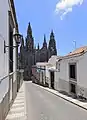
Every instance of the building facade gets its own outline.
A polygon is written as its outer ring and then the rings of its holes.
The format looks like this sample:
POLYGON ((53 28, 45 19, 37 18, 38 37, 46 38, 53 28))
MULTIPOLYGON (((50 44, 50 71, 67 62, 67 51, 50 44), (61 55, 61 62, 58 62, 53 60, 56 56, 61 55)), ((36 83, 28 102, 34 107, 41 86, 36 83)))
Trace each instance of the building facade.
POLYGON ((53 31, 51 31, 49 45, 47 45, 46 38, 45 34, 44 37, 44 39, 42 48, 40 48, 39 43, 36 49, 35 47, 34 40, 32 33, 32 29, 30 23, 29 23, 27 31, 27 35, 25 40, 26 42, 25 46, 24 44, 24 40, 23 39, 22 44, 20 48, 20 67, 24 67, 24 76, 25 80, 29 80, 31 79, 32 71, 32 65, 34 65, 38 62, 47 62, 52 55, 57 55, 56 43, 53 31))
POLYGON ((48 85, 48 87, 53 89, 57 90, 62 93, 78 99, 79 100, 87 100, 87 66, 87 46, 85 46, 83 47, 78 48, 74 51, 69 53, 68 55, 64 56, 52 56, 49 60, 48 62, 41 62, 37 63, 33 70, 33 75, 37 78, 34 82, 38 83, 39 84, 41 83, 43 85, 48 85))
POLYGON ((55 85, 55 79, 56 65, 56 61, 58 57, 56 56, 51 56, 51 57, 48 62, 40 62, 36 63, 36 65, 32 67, 32 73, 34 77, 33 82, 46 86, 47 86, 54 89, 55 85))
POLYGON ((18 26, 17 22, 15 9, 14 2, 13 0, 0 0, 0 68, 1 66, 0 73, 0 120, 4 120, 10 108, 10 106, 15 98, 16 97, 17 89, 17 47, 15 47, 13 50, 13 46, 18 46, 17 45, 17 44, 14 38, 13 39, 13 34, 18 33, 18 26), (12 47, 9 47, 10 45, 12 47), (8 47, 6 47, 7 45, 8 47))
POLYGON ((87 62, 86 63, 87 59, 87 46, 79 48, 72 52, 67 55, 67 56, 62 57, 61 56, 57 62, 57 72, 55 74, 55 89, 60 91, 68 93, 68 94, 73 96, 76 97, 87 98, 87 79, 86 81, 87 75, 87 66, 86 68, 87 62))

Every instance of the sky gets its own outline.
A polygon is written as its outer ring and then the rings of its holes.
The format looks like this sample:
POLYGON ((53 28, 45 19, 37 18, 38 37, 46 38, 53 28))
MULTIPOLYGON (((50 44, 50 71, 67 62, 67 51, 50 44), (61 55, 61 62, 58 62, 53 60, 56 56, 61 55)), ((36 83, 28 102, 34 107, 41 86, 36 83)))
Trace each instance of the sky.
POLYGON ((16 11, 19 28, 20 33, 23 34, 23 35, 25 39, 27 31, 28 24, 30 21, 32 29, 36 47, 38 43, 40 43, 40 47, 42 47, 44 34, 46 35, 47 43, 49 42, 51 30, 53 29, 55 36, 56 43, 57 49, 59 55, 63 55, 67 54, 75 49, 75 43, 76 43, 76 48, 77 48, 81 46, 86 46, 87 44, 87 0, 14 0, 15 4, 16 11), (73 41, 77 41, 75 42, 73 41))

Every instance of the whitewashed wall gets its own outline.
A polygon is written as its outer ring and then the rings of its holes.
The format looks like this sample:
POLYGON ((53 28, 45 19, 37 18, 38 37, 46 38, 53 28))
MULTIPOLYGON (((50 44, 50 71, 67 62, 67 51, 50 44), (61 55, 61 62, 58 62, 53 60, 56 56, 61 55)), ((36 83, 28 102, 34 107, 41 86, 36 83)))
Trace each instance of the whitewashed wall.
POLYGON ((69 83, 68 85, 69 79, 69 63, 72 63, 76 62, 77 66, 77 90, 76 88, 77 95, 81 93, 82 91, 84 95, 84 97, 87 97, 87 51, 84 55, 80 56, 67 59, 64 59, 60 61, 60 72, 56 72, 55 75, 56 79, 55 77, 55 88, 58 90, 68 91, 67 92, 69 91, 69 83))
POLYGON ((50 67, 46 66, 46 74, 47 82, 49 85, 50 88, 50 71, 48 70, 49 68, 50 67))
MULTIPOLYGON (((8 23, 8 6, 9 8, 8 4, 8 0, 0 0, 0 69, 1 67, 0 72, 0 77, 2 77, 6 75, 8 75, 8 53, 7 51, 4 55, 4 39, 5 41, 8 46, 8 30, 9 32, 8 23)), ((8 52, 8 49, 7 50, 8 52)))
MULTIPOLYGON (((49 86, 50 88, 51 86, 50 73, 51 72, 47 69, 49 69, 53 66, 54 67, 56 68, 56 61, 58 57, 59 56, 54 55, 52 56, 51 57, 48 62, 48 64, 51 64, 52 66, 47 66, 46 69, 46 77, 48 77, 48 79, 49 81, 48 80, 49 86)), ((56 79, 55 75, 55 71, 54 74, 54 79, 56 79)), ((55 83, 55 87, 56 89, 56 85, 55 83)), ((56 83, 56 80, 55 81, 56 83)))
MULTIPOLYGON (((8 40, 9 42, 8 37, 9 28, 8 25, 8 8, 9 10, 8 0, 0 0, 0 80, 4 77, 8 75, 9 73, 8 59, 8 49, 5 50, 7 51, 5 54, 4 51, 4 39, 6 43, 7 46, 8 44, 8 40)), ((8 82, 9 84, 8 78, 4 80, 0 85, 0 100, 1 100, 3 96, 4 96, 8 89, 8 84, 9 86, 8 82)))
POLYGON ((55 89, 65 91, 69 92, 67 91, 69 91, 69 87, 68 80, 69 82, 68 71, 68 67, 67 60, 63 60, 61 61, 60 62, 60 72, 55 72, 55 89))
POLYGON ((83 92, 84 96, 87 97, 87 51, 83 56, 79 57, 79 59, 77 69, 77 86, 78 84, 77 90, 77 94, 80 94, 80 92, 83 92), (83 90, 85 91, 82 91, 83 90))
POLYGON ((77 75, 78 81, 78 85, 82 85, 83 87, 87 88, 87 52, 81 57, 80 57, 78 62, 78 66, 77 71, 78 69, 77 75))
POLYGON ((50 64, 54 66, 56 66, 56 61, 58 57, 59 56, 53 56, 55 55, 51 56, 51 57, 48 62, 50 64))

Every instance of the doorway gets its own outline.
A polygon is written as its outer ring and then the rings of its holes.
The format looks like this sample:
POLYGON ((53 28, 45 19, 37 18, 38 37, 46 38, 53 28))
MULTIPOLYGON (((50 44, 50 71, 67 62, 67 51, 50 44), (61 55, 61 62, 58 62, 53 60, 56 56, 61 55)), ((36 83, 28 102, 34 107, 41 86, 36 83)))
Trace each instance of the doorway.
POLYGON ((70 93, 75 94, 76 94, 76 85, 72 83, 70 83, 70 93))
POLYGON ((51 83, 51 88, 54 89, 54 71, 50 71, 50 75, 51 83))
POLYGON ((72 80, 76 81, 77 79, 77 72, 75 71, 77 71, 76 67, 76 63, 70 63, 69 66, 69 78, 72 80))

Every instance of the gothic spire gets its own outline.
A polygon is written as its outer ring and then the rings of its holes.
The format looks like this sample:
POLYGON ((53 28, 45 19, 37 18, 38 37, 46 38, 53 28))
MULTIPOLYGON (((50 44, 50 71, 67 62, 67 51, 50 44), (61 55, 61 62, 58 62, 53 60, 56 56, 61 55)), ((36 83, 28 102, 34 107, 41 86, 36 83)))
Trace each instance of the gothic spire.
POLYGON ((38 51, 40 49, 39 44, 38 42, 38 47, 37 45, 38 51))
POLYGON ((32 29, 29 21, 27 32, 26 43, 26 49, 31 52, 32 51, 34 50, 34 39, 32 35, 32 29))
POLYGON ((56 43, 53 30, 52 30, 50 35, 50 39, 48 48, 49 52, 49 58, 53 55, 57 55, 56 43))
POLYGON ((24 47, 24 40, 22 36, 21 46, 24 47))
POLYGON ((46 37, 44 33, 44 43, 46 43, 46 37))
POLYGON ((28 35, 31 39, 32 37, 32 29, 29 21, 27 32, 27 37, 28 35))
POLYGON ((54 39, 54 34, 53 30, 51 30, 50 39, 54 39))
POLYGON ((46 37, 44 33, 44 38, 43 47, 44 47, 48 48, 47 47, 46 37))

